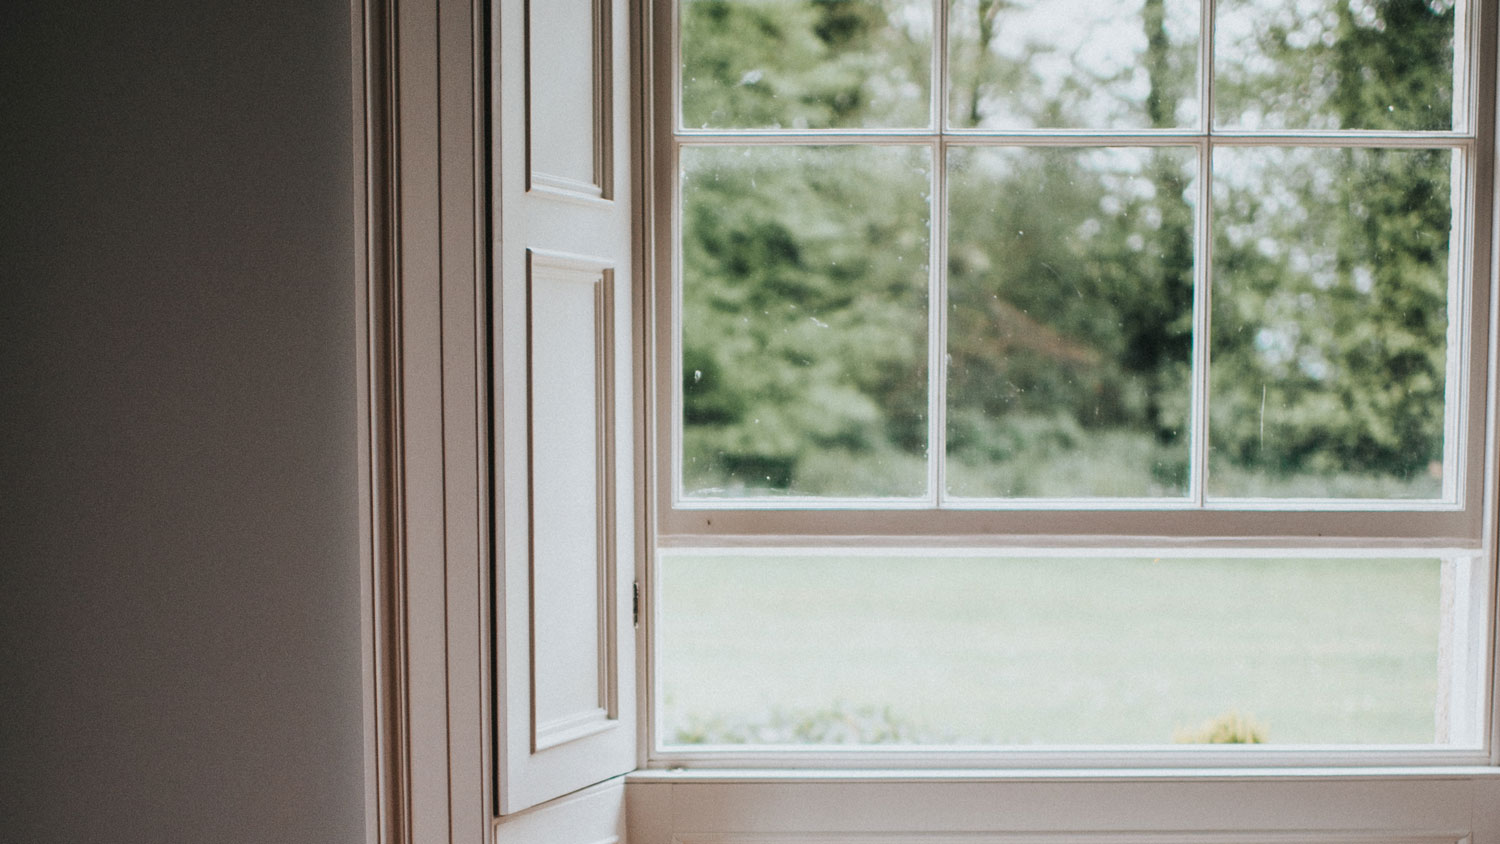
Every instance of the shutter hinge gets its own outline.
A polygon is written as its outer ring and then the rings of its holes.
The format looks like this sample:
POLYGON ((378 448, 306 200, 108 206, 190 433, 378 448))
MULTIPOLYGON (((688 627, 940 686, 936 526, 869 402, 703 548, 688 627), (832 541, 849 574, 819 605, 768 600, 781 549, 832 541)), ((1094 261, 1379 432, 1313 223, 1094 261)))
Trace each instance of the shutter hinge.
POLYGON ((638 581, 633 583, 632 616, 633 614, 633 626, 638 628, 640 617, 640 593, 638 581))

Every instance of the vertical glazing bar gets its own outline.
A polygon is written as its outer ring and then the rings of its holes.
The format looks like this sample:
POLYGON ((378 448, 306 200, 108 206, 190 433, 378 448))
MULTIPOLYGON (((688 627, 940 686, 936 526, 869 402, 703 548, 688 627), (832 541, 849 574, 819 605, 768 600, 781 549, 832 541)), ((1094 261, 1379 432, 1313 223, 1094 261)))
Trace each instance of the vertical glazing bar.
POLYGON ((1468 352, 1468 327, 1471 323, 1473 231, 1473 168, 1475 161, 1470 144, 1450 150, 1449 189, 1451 216, 1447 272, 1446 301, 1447 317, 1444 404, 1444 429, 1442 459, 1443 497, 1457 502, 1466 483, 1467 465, 1462 458, 1464 437, 1467 373, 1471 363, 1468 352))
POLYGON ((928 464, 929 500, 941 507, 946 496, 946 443, 947 309, 946 305, 947 275, 947 210, 946 146, 940 133, 935 135, 930 146, 932 152, 931 239, 929 278, 929 409, 928 464))
POLYGON ((665 154, 667 160, 658 163, 658 201, 665 201, 670 214, 665 228, 668 236, 656 243, 667 263, 657 267, 667 278, 666 300, 668 309, 664 320, 668 328, 665 346, 666 360, 658 362, 658 377, 665 372, 668 379, 668 423, 664 426, 668 432, 666 467, 668 476, 663 486, 670 496, 662 502, 671 507, 684 497, 682 464, 684 398, 681 372, 682 342, 682 302, 681 234, 682 228, 681 183, 681 165, 682 147, 680 133, 683 123, 681 72, 681 2, 668 0, 657 11, 666 25, 668 68, 658 68, 657 84, 667 86, 665 93, 658 87, 659 102, 669 102, 667 126, 658 118, 657 127, 666 140, 665 145, 656 147, 658 155, 665 154))
POLYGON ((950 0, 933 0, 934 17, 932 98, 933 139, 931 144, 932 170, 930 200, 929 332, 928 497, 934 506, 941 507, 946 496, 946 443, 947 253, 947 179, 945 134, 948 124, 948 15, 950 0))
POLYGON ((1199 90, 1200 112, 1198 123, 1199 131, 1204 134, 1211 134, 1213 129, 1214 97, 1213 75, 1214 71, 1214 45, 1213 41, 1216 11, 1216 0, 1201 0, 1200 15, 1200 40, 1198 53, 1199 69, 1199 90))
POLYGON ((1454 76, 1451 127, 1454 131, 1472 133, 1476 130, 1477 76, 1474 66, 1475 48, 1473 34, 1479 32, 1475 22, 1479 4, 1458 0, 1454 15, 1454 76))
POLYGON ((1202 0, 1200 27, 1199 63, 1200 109, 1199 124, 1202 135, 1197 145, 1197 199, 1195 211, 1196 240, 1195 249, 1192 352, 1192 409, 1190 439, 1191 460, 1190 464, 1189 495, 1196 507, 1203 507, 1207 496, 1209 416, 1212 255, 1213 96, 1215 0, 1202 0))
POLYGON ((1198 144, 1197 190, 1195 267, 1194 276, 1192 362, 1193 379, 1192 414, 1190 442, 1191 456, 1189 495, 1197 507, 1203 507, 1207 496, 1208 448, 1210 333, 1212 238, 1212 193, 1213 147, 1208 137, 1203 137, 1198 144))
POLYGON ((932 0, 933 8, 933 54, 931 63, 933 76, 929 87, 932 100, 930 111, 931 126, 937 134, 942 134, 948 127, 948 86, 947 82, 948 66, 948 17, 951 0, 932 0))

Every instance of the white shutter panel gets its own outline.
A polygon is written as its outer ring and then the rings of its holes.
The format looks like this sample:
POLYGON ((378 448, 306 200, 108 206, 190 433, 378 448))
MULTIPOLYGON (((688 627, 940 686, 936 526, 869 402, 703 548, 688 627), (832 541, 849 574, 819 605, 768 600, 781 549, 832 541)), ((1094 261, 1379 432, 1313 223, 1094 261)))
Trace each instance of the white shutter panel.
POLYGON ((631 194, 628 119, 629 23, 625 0, 501 0, 495 51, 496 213, 495 350, 498 621, 498 785, 501 814, 512 813, 631 770, 636 760, 632 593, 634 567, 631 194))

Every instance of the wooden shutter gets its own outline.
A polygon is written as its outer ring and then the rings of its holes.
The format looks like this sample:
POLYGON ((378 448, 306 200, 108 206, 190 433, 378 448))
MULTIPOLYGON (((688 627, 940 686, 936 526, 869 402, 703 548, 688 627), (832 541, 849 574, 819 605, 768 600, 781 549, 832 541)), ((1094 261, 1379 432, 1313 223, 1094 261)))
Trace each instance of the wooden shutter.
POLYGON ((633 606, 634 556, 632 241, 628 84, 629 54, 626 0, 500 0, 494 59, 496 157, 494 318, 497 594, 498 786, 500 813, 509 814, 617 775, 636 766, 633 606))

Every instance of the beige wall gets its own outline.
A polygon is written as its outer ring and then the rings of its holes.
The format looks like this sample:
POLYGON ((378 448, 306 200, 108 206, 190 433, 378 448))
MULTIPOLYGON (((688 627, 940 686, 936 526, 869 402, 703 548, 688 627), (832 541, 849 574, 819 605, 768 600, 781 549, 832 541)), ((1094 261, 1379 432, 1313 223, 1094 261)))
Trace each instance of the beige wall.
POLYGON ((0 842, 192 842, 355 842, 362 830, 354 325, 348 6, 338 0, 177 0, 116 4, 61 0, 7 0, 0 4, 0 842))

